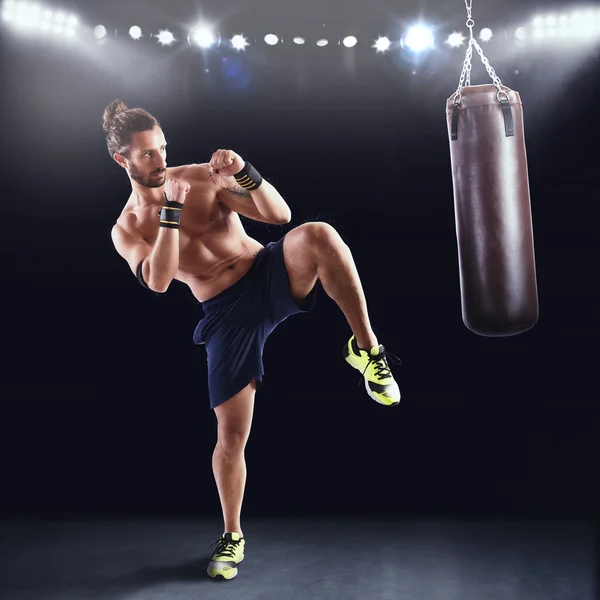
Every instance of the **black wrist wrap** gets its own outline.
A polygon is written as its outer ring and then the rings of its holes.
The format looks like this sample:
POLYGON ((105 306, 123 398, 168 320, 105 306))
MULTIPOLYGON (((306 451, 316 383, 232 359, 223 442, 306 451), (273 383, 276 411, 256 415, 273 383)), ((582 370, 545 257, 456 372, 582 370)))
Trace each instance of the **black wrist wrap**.
POLYGON ((165 193, 165 203, 160 212, 158 213, 160 217, 160 226, 168 228, 179 229, 180 225, 181 210, 182 210, 184 204, 177 202, 168 200, 165 193))
POLYGON ((243 188, 247 190, 253 190, 258 188, 262 184, 263 178, 253 166, 247 161, 246 161, 243 169, 238 173, 234 175, 236 182, 243 188))

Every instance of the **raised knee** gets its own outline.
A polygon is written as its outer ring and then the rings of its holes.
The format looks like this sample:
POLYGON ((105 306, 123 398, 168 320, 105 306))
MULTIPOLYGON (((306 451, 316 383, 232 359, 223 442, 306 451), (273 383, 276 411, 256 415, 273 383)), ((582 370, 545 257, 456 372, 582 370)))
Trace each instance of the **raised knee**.
POLYGON ((319 249, 330 248, 344 244, 343 240, 335 228, 329 224, 324 222, 308 222, 301 226, 305 229, 304 234, 306 237, 306 243, 310 245, 309 247, 319 249))

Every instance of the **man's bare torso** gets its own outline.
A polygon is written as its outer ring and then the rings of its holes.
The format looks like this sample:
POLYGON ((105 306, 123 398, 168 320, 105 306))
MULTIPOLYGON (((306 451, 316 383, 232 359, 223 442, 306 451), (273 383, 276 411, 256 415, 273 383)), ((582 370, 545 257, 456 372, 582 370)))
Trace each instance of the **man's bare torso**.
MULTIPOLYGON (((198 301, 202 302, 217 295, 237 281, 250 269, 258 253, 264 246, 247 235, 238 215, 218 200, 217 194, 219 187, 210 178, 208 164, 172 167, 167 169, 167 176, 187 182, 190 186, 181 215, 179 234, 179 264, 175 279, 187 284, 198 301)), ((117 221, 128 233, 138 231, 149 245, 153 247, 159 232, 159 213, 164 201, 151 205, 140 203, 133 192, 117 221)))

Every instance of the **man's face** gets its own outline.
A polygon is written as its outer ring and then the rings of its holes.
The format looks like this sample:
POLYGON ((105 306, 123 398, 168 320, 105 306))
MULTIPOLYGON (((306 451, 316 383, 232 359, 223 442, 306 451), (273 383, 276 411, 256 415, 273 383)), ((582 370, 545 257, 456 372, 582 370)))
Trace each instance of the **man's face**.
POLYGON ((148 188, 156 188, 164 185, 166 178, 166 147, 167 143, 161 128, 155 127, 154 129, 132 134, 130 149, 130 157, 128 160, 128 171, 131 178, 139 184, 148 188))

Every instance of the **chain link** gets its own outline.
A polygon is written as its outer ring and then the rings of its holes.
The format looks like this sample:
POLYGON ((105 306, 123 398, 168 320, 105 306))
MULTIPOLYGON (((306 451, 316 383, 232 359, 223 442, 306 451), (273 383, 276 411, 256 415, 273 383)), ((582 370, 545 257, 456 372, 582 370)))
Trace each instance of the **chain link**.
POLYGON ((472 18, 472 0, 465 0, 468 18, 466 24, 470 32, 469 44, 467 49, 466 56, 456 92, 454 103, 460 105, 463 86, 471 86, 472 59, 474 46, 480 57, 497 90, 497 97, 499 101, 502 94, 508 99, 507 95, 502 88, 502 84, 500 79, 484 54, 482 49, 473 35, 473 28, 475 24, 472 18))

